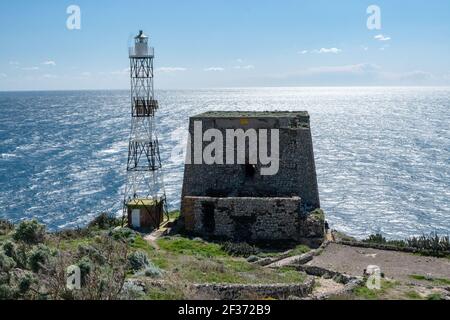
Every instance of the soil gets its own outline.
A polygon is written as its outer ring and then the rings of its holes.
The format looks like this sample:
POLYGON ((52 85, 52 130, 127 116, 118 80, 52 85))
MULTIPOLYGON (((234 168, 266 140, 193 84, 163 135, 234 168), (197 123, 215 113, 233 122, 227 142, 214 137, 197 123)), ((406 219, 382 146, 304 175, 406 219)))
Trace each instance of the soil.
MULTIPOLYGON (((330 243, 322 253, 306 264, 336 271, 353 276, 363 276, 364 270, 370 265, 375 265, 380 267, 382 273, 388 278, 406 283, 412 283, 422 285, 427 284, 422 280, 416 280, 410 276, 415 275, 426 276, 436 278, 450 279, 450 259, 442 258, 427 257, 408 253, 365 248, 353 247, 334 243, 330 243)), ((438 284, 433 283, 434 287, 440 286, 448 288, 448 284, 438 284)))

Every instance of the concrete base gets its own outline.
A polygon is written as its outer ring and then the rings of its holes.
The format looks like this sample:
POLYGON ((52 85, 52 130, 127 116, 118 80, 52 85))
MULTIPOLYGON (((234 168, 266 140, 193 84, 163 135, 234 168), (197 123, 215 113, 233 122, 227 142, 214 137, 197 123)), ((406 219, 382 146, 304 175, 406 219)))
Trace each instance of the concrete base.
POLYGON ((325 223, 323 215, 302 213, 302 202, 299 197, 273 198, 263 198, 229 197, 224 198, 210 197, 195 197, 187 196, 183 198, 182 215, 185 230, 198 235, 228 239, 236 241, 256 242, 265 241, 292 241, 306 243, 310 242, 319 244, 323 241, 325 234, 325 223))

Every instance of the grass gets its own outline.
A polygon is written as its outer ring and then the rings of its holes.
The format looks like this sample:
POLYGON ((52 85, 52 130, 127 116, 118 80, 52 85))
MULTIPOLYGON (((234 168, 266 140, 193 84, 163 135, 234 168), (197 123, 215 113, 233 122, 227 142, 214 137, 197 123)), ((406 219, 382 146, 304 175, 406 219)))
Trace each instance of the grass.
MULTIPOLYGON (((292 249, 288 256, 290 257, 292 256, 301 255, 310 251, 312 250, 307 246, 305 245, 298 245, 292 249)), ((285 252, 287 251, 285 250, 280 250, 276 251, 263 251, 256 255, 262 258, 273 258, 279 256, 285 252)))
MULTIPOLYGON (((111 267, 117 267, 122 266, 126 255, 138 250, 146 253, 153 264, 164 271, 161 278, 162 282, 149 283, 144 299, 179 299, 192 298, 192 289, 187 284, 219 283, 224 284, 284 284, 303 283, 307 276, 293 268, 285 268, 275 269, 267 268, 248 262, 245 258, 232 256, 225 251, 220 242, 209 242, 197 238, 193 239, 181 236, 163 237, 151 244, 139 234, 133 233, 129 234, 127 229, 114 228, 114 224, 103 228, 101 222, 110 220, 102 218, 95 220, 99 223, 93 224, 88 228, 57 233, 46 233, 45 243, 50 249, 69 254, 67 262, 72 264, 72 258, 77 260, 84 250, 79 250, 80 246, 93 246, 101 251, 110 248, 120 259, 113 261, 111 267), (110 243, 115 247, 109 247, 110 243)), ((144 275, 125 269, 122 274, 127 278, 131 278, 145 280, 144 275)), ((307 246, 298 246, 293 249, 293 254, 300 254, 310 250, 307 246)), ((6 239, 3 235, 0 239, 6 239)))
POLYGON ((370 289, 365 285, 360 286, 354 289, 353 293, 356 297, 369 300, 374 300, 379 299, 389 290, 395 287, 398 283, 393 281, 389 281, 382 279, 381 282, 381 288, 380 290, 374 289, 370 289))
POLYGON ((174 221, 180 217, 180 211, 173 211, 168 213, 169 219, 170 221, 174 221))
POLYGON ((425 298, 428 300, 444 300, 443 296, 439 293, 433 293, 429 295, 425 298))
POLYGON ((412 290, 405 292, 405 297, 411 300, 422 300, 423 298, 420 294, 413 290, 412 290))
POLYGON ((262 283, 303 283, 306 277, 305 275, 293 269, 287 269, 273 270, 250 264, 244 260, 240 260, 208 259, 199 260, 190 258, 192 259, 185 259, 185 263, 182 263, 179 268, 179 276, 186 281, 194 283, 226 283, 230 284, 235 283, 249 284, 262 283))
POLYGON ((155 250, 148 242, 139 235, 135 238, 135 239, 133 243, 131 244, 131 248, 135 250, 141 250, 145 252, 149 255, 155 250))
POLYGON ((414 275, 409 275, 410 278, 415 280, 422 281, 427 281, 432 283, 436 285, 439 285, 446 286, 450 285, 450 279, 442 278, 434 278, 422 275, 418 275, 412 274, 414 275))
POLYGON ((292 256, 301 255, 310 251, 311 250, 308 246, 304 245, 299 245, 295 247, 290 254, 290 256, 292 256))
POLYGON ((317 209, 313 211, 310 214, 310 215, 318 220, 323 220, 321 221, 325 220, 325 214, 322 209, 317 209))
POLYGON ((61 240, 57 242, 51 241, 48 244, 49 247, 53 247, 62 250, 77 250, 79 246, 84 245, 88 245, 92 243, 96 240, 92 237, 82 237, 84 238, 67 239, 61 240))
MULTIPOLYGON (((160 250, 151 249, 147 252, 151 261, 156 265, 167 272, 167 279, 175 278, 190 283, 222 283, 226 284, 241 283, 245 284, 260 283, 303 283, 306 276, 292 268, 270 269, 247 262, 245 258, 234 257, 229 255, 223 250, 219 244, 206 242, 201 240, 195 240, 178 236, 176 237, 166 237, 156 240, 160 250)), ((145 250, 145 246, 139 244, 140 239, 138 242, 138 248, 145 250)))
POLYGON ((183 291, 178 288, 170 286, 167 286, 163 287, 153 287, 149 288, 146 294, 145 299, 146 300, 183 300, 187 298, 184 293, 183 291))
POLYGON ((222 251, 221 245, 213 243, 208 243, 201 240, 192 240, 187 238, 177 237, 170 238, 166 237, 157 240, 157 243, 161 249, 177 254, 184 255, 190 255, 208 257, 220 257, 227 256, 227 254, 223 249, 222 251))

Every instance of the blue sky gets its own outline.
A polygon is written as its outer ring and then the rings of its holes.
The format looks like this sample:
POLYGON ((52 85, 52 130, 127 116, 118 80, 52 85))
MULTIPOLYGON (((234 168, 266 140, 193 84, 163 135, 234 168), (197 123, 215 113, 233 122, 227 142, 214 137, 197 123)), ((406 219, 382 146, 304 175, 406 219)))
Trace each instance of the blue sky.
POLYGON ((34 1, 0 1, 0 90, 122 89, 129 87, 127 47, 132 37, 141 28, 149 35, 156 52, 156 88, 195 88, 251 86, 418 85, 450 85, 450 0, 417 1, 314 0, 308 1, 268 0, 192 0, 186 1, 110 0, 34 1), (67 6, 75 4, 81 8, 81 30, 70 30, 66 28, 67 6), (366 12, 368 5, 378 5, 381 10, 381 30, 368 30, 366 23, 369 16, 366 12))

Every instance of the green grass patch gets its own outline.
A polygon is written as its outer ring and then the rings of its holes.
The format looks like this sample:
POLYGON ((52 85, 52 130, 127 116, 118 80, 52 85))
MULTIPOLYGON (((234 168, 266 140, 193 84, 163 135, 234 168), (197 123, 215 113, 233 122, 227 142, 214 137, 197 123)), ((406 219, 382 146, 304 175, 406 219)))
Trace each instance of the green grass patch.
POLYGON ((147 254, 151 254, 155 249, 144 239, 141 237, 143 236, 137 235, 133 243, 131 244, 131 248, 135 250, 141 250, 147 253, 147 254))
POLYGON ((295 247, 290 254, 290 256, 292 256, 301 255, 306 253, 310 251, 311 250, 308 246, 304 245, 299 245, 295 247))
POLYGON ((428 300, 444 300, 444 297, 439 293, 433 293, 429 295, 425 298, 428 300))
POLYGON ((382 279, 381 282, 381 287, 379 290, 375 289, 369 289, 365 284, 354 289, 353 293, 356 297, 369 300, 374 300, 378 299, 389 290, 393 288, 397 285, 397 282, 389 281, 382 279))
POLYGON ((409 275, 410 278, 415 280, 422 281, 427 281, 432 283, 436 285, 450 285, 450 279, 442 278, 434 278, 422 275, 416 275, 412 274, 414 275, 409 275))
POLYGON ((423 299, 421 295, 415 291, 414 290, 410 290, 405 293, 405 297, 411 300, 421 300, 423 299))
POLYGON ((171 211, 173 212, 169 212, 168 215, 170 221, 173 221, 179 218, 180 216, 180 211, 171 211))
POLYGON ((161 249, 168 251, 172 253, 184 255, 188 255, 208 257, 222 257, 227 256, 226 252, 223 250, 219 244, 212 243, 208 243, 200 240, 192 240, 187 238, 177 237, 170 238, 170 237, 157 239, 157 243, 161 249))
POLYGON ((190 297, 186 297, 183 291, 178 288, 168 285, 169 286, 159 287, 153 287, 149 288, 144 299, 147 300, 183 300, 190 297))
POLYGON ((84 245, 89 245, 91 244, 96 240, 92 237, 84 237, 86 238, 66 239, 62 240, 54 242, 55 241, 49 241, 51 242, 47 245, 50 247, 56 248, 62 250, 77 250, 79 246, 84 245))
POLYGON ((318 220, 324 221, 325 219, 325 214, 323 210, 321 209, 317 209, 315 210, 310 213, 311 217, 312 217, 318 220))
MULTIPOLYGON (((285 253, 287 250, 268 251, 266 250, 267 251, 263 251, 256 255, 257 256, 263 258, 275 258, 285 253)), ((292 249, 288 256, 292 256, 301 255, 310 251, 312 249, 305 245, 298 245, 292 249)))

